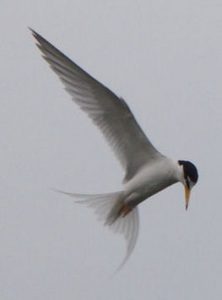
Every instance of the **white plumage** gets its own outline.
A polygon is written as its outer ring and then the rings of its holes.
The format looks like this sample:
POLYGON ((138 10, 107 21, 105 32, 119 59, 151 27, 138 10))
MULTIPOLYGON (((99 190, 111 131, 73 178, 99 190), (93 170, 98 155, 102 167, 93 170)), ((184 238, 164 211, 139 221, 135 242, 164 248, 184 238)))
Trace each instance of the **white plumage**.
POLYGON ((87 73, 37 33, 32 30, 33 35, 37 41, 37 44, 45 59, 62 81, 67 91, 71 96, 73 100, 82 110, 86 112, 93 122, 101 131, 120 162, 125 172, 124 182, 122 191, 107 194, 93 195, 78 194, 61 192, 72 197, 79 198, 79 202, 87 205, 93 208, 101 220, 115 232, 122 234, 127 242, 127 253, 122 264, 123 265, 130 255, 135 246, 138 235, 139 225, 139 217, 137 205, 149 197, 167 187, 179 181, 184 184, 186 191, 186 201, 188 205, 190 187, 188 182, 196 183, 198 177, 196 169, 192 163, 184 161, 175 162, 158 152, 143 132, 125 101, 121 98, 117 96, 110 90, 87 73))

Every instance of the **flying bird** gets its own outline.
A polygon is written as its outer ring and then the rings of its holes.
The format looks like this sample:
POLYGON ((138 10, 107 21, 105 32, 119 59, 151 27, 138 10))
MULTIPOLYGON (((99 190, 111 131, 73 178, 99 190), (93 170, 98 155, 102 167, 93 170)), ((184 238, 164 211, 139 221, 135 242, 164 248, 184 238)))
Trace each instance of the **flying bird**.
POLYGON ((83 110, 100 130, 117 157, 125 172, 122 190, 113 193, 103 194, 81 194, 61 192, 72 197, 79 198, 79 202, 87 205, 93 208, 100 219, 115 232, 122 234, 127 242, 127 252, 121 266, 126 262, 133 250, 137 240, 139 228, 139 222, 138 205, 143 201, 175 183, 180 182, 183 184, 185 191, 185 207, 188 208, 191 190, 198 180, 198 171, 194 164, 189 161, 183 160, 173 160, 160 153, 152 144, 139 125, 125 100, 118 96, 105 86, 90 75, 39 34, 31 29, 33 35, 44 58, 63 83, 66 90, 71 96, 73 101, 83 110))

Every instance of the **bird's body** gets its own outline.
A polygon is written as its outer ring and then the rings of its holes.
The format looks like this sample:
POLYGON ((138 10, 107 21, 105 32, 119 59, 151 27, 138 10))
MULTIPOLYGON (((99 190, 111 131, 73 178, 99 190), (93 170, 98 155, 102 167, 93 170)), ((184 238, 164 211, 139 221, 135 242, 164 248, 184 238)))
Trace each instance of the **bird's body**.
POLYGON ((45 59, 62 81, 68 93, 72 96, 72 100, 79 105, 82 110, 86 112, 96 126, 100 129, 107 141, 110 145, 125 171, 125 176, 123 182, 123 187, 122 191, 106 194, 91 195, 62 192, 63 193, 81 200, 80 203, 84 203, 93 208, 99 217, 107 225, 116 232, 123 234, 127 242, 127 254, 123 263, 127 260, 133 249, 137 240, 139 225, 138 204, 164 189, 177 182, 181 182, 185 188, 186 208, 188 207, 189 197, 191 188, 195 185, 198 179, 197 169, 191 162, 182 160, 174 161, 161 154, 151 143, 142 130, 137 122, 130 109, 124 100, 116 95, 106 87, 92 77, 36 32, 32 30, 33 35, 36 39, 39 47, 45 59))
POLYGON ((137 174, 130 180, 124 184, 124 191, 126 195, 126 202, 129 197, 129 203, 135 206, 148 198, 164 189, 169 186, 181 180, 182 176, 182 169, 178 169, 177 163, 168 158, 164 156, 160 156, 159 160, 155 160, 148 164, 145 164, 137 174), (134 197, 131 195, 134 194, 134 197))

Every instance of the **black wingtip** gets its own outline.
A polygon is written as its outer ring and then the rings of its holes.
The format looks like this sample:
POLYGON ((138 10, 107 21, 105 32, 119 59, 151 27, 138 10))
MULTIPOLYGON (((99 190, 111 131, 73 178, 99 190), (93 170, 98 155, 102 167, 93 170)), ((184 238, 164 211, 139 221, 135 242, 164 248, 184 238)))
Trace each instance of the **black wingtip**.
POLYGON ((38 42, 42 41, 40 40, 45 40, 42 36, 33 29, 30 27, 27 28, 31 31, 31 32, 33 36, 36 40, 38 42))
POLYGON ((39 42, 39 38, 41 38, 41 37, 35 30, 30 27, 27 28, 30 30, 30 31, 32 35, 35 39, 38 43, 39 42))
POLYGON ((30 31, 34 37, 37 33, 35 30, 28 26, 28 30, 30 30, 30 31))

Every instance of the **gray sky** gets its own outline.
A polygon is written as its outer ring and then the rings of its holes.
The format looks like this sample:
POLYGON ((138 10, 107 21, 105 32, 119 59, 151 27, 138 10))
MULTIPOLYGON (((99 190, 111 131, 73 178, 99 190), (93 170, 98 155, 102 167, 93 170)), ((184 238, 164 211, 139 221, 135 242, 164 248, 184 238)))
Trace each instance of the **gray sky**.
POLYGON ((0 86, 1 90, 0 129, 1 144, 0 151, 0 196, 0 299, 5 300, 76 299, 80 300, 139 299, 181 300, 194 299, 221 299, 222 258, 221 143, 222 85, 222 5, 220 0, 159 0, 123 1, 87 0, 11 1, 1 0, 0 21, 0 86), (77 63, 127 101, 142 127, 156 147, 165 154, 176 159, 190 159, 198 166, 200 177, 198 185, 194 188, 189 210, 185 212, 183 189, 180 184, 175 185, 140 205, 140 233, 137 245, 131 258, 123 270, 112 278, 112 274, 124 256, 124 242, 101 225, 91 211, 50 190, 53 187, 75 192, 94 193, 119 190, 123 172, 98 131, 87 118, 72 102, 59 81, 41 57, 26 26, 32 27, 72 58, 77 63))

